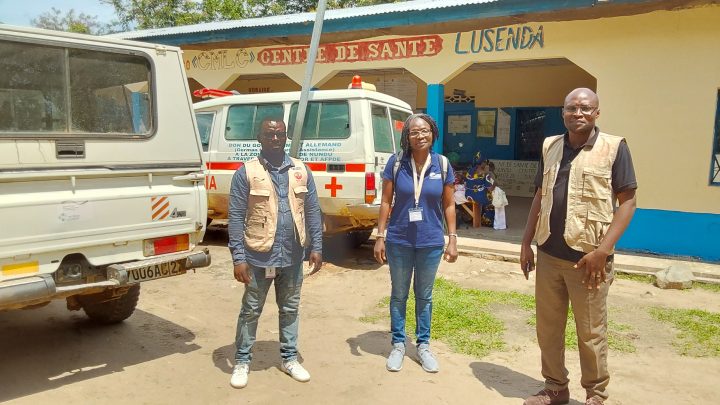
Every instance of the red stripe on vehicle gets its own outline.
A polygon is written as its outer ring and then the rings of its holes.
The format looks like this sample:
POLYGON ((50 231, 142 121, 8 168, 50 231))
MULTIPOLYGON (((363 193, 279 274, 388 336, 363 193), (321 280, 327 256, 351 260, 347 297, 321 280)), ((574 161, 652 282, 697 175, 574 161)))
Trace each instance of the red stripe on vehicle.
POLYGON ((240 168, 243 164, 243 162, 208 162, 206 165, 209 170, 236 170, 240 168))
POLYGON ((365 164, 361 163, 350 163, 345 165, 346 172, 365 172, 365 164))
POLYGON ((327 171, 327 164, 325 163, 305 163, 305 165, 313 171, 327 171))

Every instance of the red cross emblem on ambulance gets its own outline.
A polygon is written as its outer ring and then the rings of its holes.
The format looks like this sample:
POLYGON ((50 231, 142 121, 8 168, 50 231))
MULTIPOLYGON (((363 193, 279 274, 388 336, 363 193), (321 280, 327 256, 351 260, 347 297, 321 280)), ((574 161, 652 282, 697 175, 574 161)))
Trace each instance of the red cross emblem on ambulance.
POLYGON ((329 189, 331 193, 331 197, 336 197, 337 191, 338 190, 342 190, 343 188, 342 184, 337 184, 337 177, 331 177, 331 182, 325 185, 325 189, 329 189))

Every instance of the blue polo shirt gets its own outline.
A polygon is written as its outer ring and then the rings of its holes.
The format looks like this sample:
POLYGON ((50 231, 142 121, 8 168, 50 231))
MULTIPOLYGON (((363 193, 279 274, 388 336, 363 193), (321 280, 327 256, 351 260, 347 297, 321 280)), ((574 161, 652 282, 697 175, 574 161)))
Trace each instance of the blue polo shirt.
MULTIPOLYGON (((423 221, 409 222, 409 210, 415 207, 413 173, 409 153, 403 156, 394 187, 395 191, 395 201, 387 228, 386 242, 397 244, 408 247, 422 248, 443 246, 445 244, 444 237, 442 200, 443 185, 440 162, 438 154, 431 152, 431 163, 426 171, 418 205, 423 208, 423 221)), ((393 170, 396 159, 396 154, 389 158, 382 176, 384 180, 394 181, 393 170)), ((444 184, 451 186, 454 182, 454 172, 449 163, 444 184)))

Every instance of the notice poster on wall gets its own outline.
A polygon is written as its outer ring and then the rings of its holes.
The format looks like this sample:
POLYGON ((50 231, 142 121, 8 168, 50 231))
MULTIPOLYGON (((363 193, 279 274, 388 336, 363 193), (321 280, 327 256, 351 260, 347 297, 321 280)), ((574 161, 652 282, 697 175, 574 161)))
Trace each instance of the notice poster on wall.
POLYGON ((471 132, 471 115, 449 115, 447 120, 448 126, 448 133, 457 134, 466 134, 471 132))
POLYGON ((416 107, 417 101, 417 83, 412 79, 408 77, 401 77, 396 76, 392 77, 385 77, 381 78, 375 82, 376 90, 382 93, 387 94, 400 99, 408 103, 414 111, 416 107))
POLYGON ((478 116, 477 135, 478 138, 493 138, 495 135, 496 110, 486 110, 482 111, 477 111, 478 116))
POLYGON ((497 127, 497 132, 496 145, 510 145, 510 125, 511 119, 510 115, 503 110, 504 109, 498 108, 497 127))
POLYGON ((506 193, 509 196, 533 197, 535 192, 534 179, 538 168, 539 162, 535 161, 494 160, 493 160, 492 161, 495 165, 495 172, 498 184, 506 193))

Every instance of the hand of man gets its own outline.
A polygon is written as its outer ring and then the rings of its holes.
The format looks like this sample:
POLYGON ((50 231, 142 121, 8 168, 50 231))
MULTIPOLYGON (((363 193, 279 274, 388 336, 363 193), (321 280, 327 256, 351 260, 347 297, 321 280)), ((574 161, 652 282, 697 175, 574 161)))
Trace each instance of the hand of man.
POLYGON ((593 250, 592 252, 588 253, 581 258, 575 266, 576 269, 580 270, 584 270, 584 274, 582 282, 586 285, 588 289, 598 288, 606 279, 605 267, 608 255, 598 250, 593 250))
POLYGON ((444 253, 444 260, 449 263, 453 263, 457 260, 458 256, 457 243, 457 238, 453 236, 449 238, 449 242, 447 247, 444 253))
POLYGON ((309 258, 309 266, 311 270, 307 275, 307 276, 311 276, 319 271, 322 265, 322 254, 318 252, 311 252, 309 258))
POLYGON ((529 278, 529 273, 535 270, 535 255, 530 244, 524 244, 524 242, 521 246, 520 259, 520 266, 527 281, 529 278))
POLYGON ((249 266, 246 262, 242 262, 234 265, 234 276, 236 280, 243 283, 247 285, 251 281, 250 278, 249 266))
POLYGON ((386 260, 386 254, 385 243, 384 238, 380 237, 376 239, 376 240, 374 248, 374 256, 377 262, 381 264, 384 264, 386 260))

